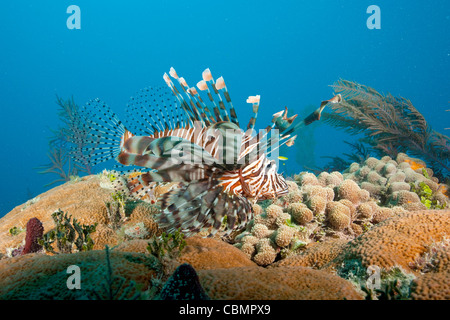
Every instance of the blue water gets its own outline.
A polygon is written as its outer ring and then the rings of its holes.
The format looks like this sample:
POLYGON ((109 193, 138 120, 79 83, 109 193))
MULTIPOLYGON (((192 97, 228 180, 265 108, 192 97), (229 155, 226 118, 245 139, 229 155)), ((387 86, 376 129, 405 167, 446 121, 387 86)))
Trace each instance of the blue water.
MULTIPOLYGON (((148 86, 165 85, 161 76, 173 66, 192 85, 200 80, 202 71, 209 67, 215 77, 224 77, 242 123, 248 122, 251 106, 244 102, 249 95, 261 94, 261 104, 257 127, 262 128, 268 124, 272 114, 287 106, 299 111, 310 105, 317 107, 321 100, 332 98, 331 84, 340 78, 351 80, 370 86, 381 92, 387 92, 409 98, 436 131, 449 134, 443 129, 450 126, 450 94, 450 4, 449 0, 417 1, 260 1, 29 1, 2 2, 0 13, 0 113, 2 182, 0 186, 0 218, 16 206, 48 189, 43 186, 57 177, 38 174, 34 168, 48 162, 46 155, 50 129, 58 127, 56 95, 66 99, 73 95, 76 102, 81 105, 93 98, 100 98, 121 115, 129 98, 138 90, 148 86), (367 29, 367 6, 374 4, 381 8, 381 29, 367 29), (81 8, 81 29, 68 30, 66 23, 69 14, 65 11, 70 4, 81 8)), ((321 122, 315 128, 315 150, 310 155, 318 166, 327 162, 320 156, 337 156, 350 149, 341 141, 353 138, 321 122)), ((282 169, 289 173, 302 170, 292 149, 286 155, 289 159, 282 169)))

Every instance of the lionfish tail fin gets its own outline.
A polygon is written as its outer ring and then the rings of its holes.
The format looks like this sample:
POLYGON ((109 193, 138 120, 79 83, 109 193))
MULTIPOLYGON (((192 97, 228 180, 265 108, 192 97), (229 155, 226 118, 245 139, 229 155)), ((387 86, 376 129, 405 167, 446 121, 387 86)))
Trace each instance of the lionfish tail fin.
POLYGON ((237 229, 241 228, 252 218, 252 210, 250 202, 245 198, 224 191, 222 186, 217 183, 217 180, 208 179, 208 180, 197 181, 186 184, 165 194, 160 201, 162 212, 157 215, 156 219, 160 227, 170 232, 180 229, 185 235, 189 236, 200 231, 209 229, 211 236, 223 229, 226 235, 237 229))
POLYGON ((115 158, 119 155, 122 142, 129 133, 126 129, 123 124, 111 109, 105 103, 98 99, 93 99, 80 109, 80 114, 83 120, 83 125, 72 133, 71 140, 73 146, 71 151, 71 155, 76 162, 83 166, 93 167, 99 164, 115 158))

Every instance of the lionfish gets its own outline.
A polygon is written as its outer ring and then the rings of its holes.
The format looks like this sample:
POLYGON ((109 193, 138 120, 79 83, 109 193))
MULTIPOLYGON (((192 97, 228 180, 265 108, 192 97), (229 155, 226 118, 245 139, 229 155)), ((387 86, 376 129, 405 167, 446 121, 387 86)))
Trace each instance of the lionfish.
POLYGON ((270 158, 271 154, 282 145, 292 146, 297 136, 292 134, 301 127, 320 119, 321 112, 328 103, 338 103, 342 100, 340 94, 322 102, 319 108, 301 121, 294 121, 298 115, 287 117, 288 109, 273 114, 272 123, 258 133, 254 130, 260 102, 260 95, 248 97, 247 102, 252 104, 252 116, 244 132, 241 128, 223 77, 214 80, 208 68, 202 74, 202 80, 193 88, 171 68, 169 74, 165 73, 163 78, 173 94, 169 99, 161 89, 153 90, 145 89, 130 100, 127 111, 132 120, 132 125, 127 128, 109 108, 106 104, 97 99, 87 103, 82 112, 85 119, 85 133, 82 140, 75 144, 85 146, 74 154, 78 161, 93 166, 114 158, 122 165, 144 167, 151 170, 131 176, 127 184, 130 191, 142 197, 151 192, 156 183, 177 182, 179 186, 164 194, 159 200, 161 211, 157 218, 158 225, 170 232, 179 229, 187 235, 209 228, 211 237, 226 224, 225 235, 244 227, 253 215, 252 207, 257 201, 279 197, 288 193, 288 185, 283 176, 277 173, 276 161, 270 158), (135 134, 130 131, 134 126, 135 134))

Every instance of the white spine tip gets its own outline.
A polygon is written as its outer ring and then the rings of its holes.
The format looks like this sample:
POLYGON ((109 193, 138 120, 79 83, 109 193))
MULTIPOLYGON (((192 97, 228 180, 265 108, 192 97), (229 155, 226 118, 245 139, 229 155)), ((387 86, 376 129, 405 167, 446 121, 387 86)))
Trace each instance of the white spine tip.
POLYGON ((203 80, 197 83, 197 88, 198 86, 199 90, 203 91, 208 89, 207 85, 205 81, 206 80, 203 80))
POLYGON ((189 92, 193 95, 197 95, 198 93, 195 87, 192 87, 188 89, 188 93, 189 92))
POLYGON ((294 136, 287 141, 286 144, 288 147, 292 147, 290 146, 294 145, 295 140, 297 137, 297 135, 294 136))
POLYGON ((222 89, 226 87, 225 84, 223 77, 221 77, 217 79, 216 82, 216 89, 220 90, 221 89, 222 89))
POLYGON ((166 74, 168 73, 164 73, 163 78, 166 83, 170 86, 171 86, 171 81, 168 75, 166 74))
POLYGON ((202 77, 204 81, 209 81, 213 79, 212 76, 212 75, 209 68, 205 70, 204 70, 202 74, 202 77))
POLYGON ((274 120, 280 117, 284 114, 284 110, 278 112, 274 114, 273 113, 273 118, 274 120))
POLYGON ((245 101, 248 103, 259 104, 260 100, 260 95, 255 95, 257 96, 249 96, 247 100, 245 101))
POLYGON ((180 77, 179 80, 180 84, 187 88, 188 87, 187 83, 183 77, 180 77))
POLYGON ((169 72, 170 76, 171 76, 176 79, 178 79, 178 76, 174 68, 172 67, 171 67, 169 72))

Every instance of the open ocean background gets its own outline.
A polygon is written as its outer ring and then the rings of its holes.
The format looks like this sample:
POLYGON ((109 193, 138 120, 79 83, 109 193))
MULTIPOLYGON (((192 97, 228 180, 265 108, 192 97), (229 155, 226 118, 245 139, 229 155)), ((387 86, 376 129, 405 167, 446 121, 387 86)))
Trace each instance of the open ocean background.
MULTIPOLYGON (((3 1, 0 12, 0 131, 2 139, 0 165, 2 169, 0 188, 0 218, 15 207, 49 189, 43 186, 54 180, 56 176, 38 174, 34 168, 47 163, 48 139, 60 124, 57 115, 56 95, 66 99, 73 96, 76 103, 82 105, 92 98, 100 98, 119 114, 123 115, 128 99, 140 89, 149 86, 165 86, 162 75, 172 67, 192 85, 201 79, 201 72, 209 66, 214 77, 223 76, 239 116, 241 125, 245 125, 250 117, 251 105, 244 103, 249 95, 261 94, 261 103, 256 128, 263 128, 271 121, 271 115, 287 106, 301 116, 305 116, 317 108, 321 101, 332 97, 331 84, 340 78, 350 80, 373 87, 378 91, 408 98, 423 115, 434 130, 449 135, 450 122, 450 93, 450 0, 414 1, 349 0, 317 1, 98 1, 76 0, 68 1, 3 1), (69 30, 65 23, 70 15, 66 11, 71 4, 81 8, 81 30, 69 30), (366 22, 370 15, 365 12, 371 4, 381 8, 381 29, 367 29, 366 22)), ((289 158, 279 169, 289 175, 302 171, 305 154, 302 147, 311 144, 305 156, 321 167, 329 161, 322 156, 339 156, 351 149, 342 142, 356 140, 322 122, 314 124, 314 138, 299 140, 284 156, 289 158)))

